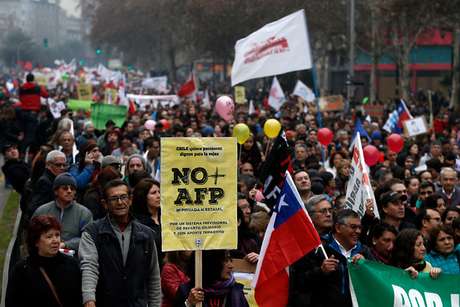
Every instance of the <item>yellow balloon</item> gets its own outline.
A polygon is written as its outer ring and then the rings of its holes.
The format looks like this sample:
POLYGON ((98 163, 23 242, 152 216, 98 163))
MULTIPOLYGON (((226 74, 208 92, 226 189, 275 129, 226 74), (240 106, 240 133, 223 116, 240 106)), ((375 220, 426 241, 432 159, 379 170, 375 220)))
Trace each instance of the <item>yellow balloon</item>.
POLYGON ((244 144, 249 137, 250 136, 250 132, 249 128, 246 124, 240 123, 236 125, 235 124, 233 131, 233 137, 237 137, 237 141, 240 145, 244 144))
POLYGON ((264 132, 267 137, 272 138, 276 138, 278 135, 281 129, 281 125, 279 121, 275 119, 270 119, 266 121, 264 125, 264 132))

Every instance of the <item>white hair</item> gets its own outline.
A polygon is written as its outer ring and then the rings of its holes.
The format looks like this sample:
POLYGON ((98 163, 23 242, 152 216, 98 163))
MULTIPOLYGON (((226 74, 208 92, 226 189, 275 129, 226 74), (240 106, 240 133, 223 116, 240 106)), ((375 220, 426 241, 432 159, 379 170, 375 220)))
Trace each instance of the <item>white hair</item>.
POLYGON ((54 161, 56 158, 61 157, 66 157, 64 153, 58 150, 53 150, 49 152, 46 157, 46 163, 54 161))
POLYGON ((457 178, 457 173, 453 168, 449 167, 444 167, 442 168, 440 173, 441 177, 444 177, 446 173, 450 173, 448 172, 454 173, 456 178, 457 178))

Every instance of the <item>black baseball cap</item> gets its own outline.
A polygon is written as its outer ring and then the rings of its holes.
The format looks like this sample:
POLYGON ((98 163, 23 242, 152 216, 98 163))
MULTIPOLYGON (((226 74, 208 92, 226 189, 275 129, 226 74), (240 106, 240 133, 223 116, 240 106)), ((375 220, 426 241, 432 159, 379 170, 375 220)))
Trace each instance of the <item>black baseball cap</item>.
POLYGON ((395 202, 399 200, 404 202, 405 201, 407 200, 407 196, 398 192, 390 191, 391 192, 387 192, 381 195, 380 199, 380 203, 381 205, 385 205, 391 202, 395 202))
POLYGON ((7 143, 3 145, 2 148, 2 153, 5 154, 7 150, 9 150, 11 148, 17 148, 18 146, 17 144, 13 143, 7 143))

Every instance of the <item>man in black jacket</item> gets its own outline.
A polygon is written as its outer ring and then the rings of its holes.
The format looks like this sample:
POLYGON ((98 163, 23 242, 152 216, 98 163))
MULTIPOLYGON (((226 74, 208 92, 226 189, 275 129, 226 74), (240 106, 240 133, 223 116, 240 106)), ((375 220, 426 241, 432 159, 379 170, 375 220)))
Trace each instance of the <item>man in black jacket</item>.
MULTIPOLYGON (((361 229, 361 222, 359 216, 352 210, 346 209, 338 212, 336 215, 332 232, 322 236, 324 252, 319 248, 311 252, 302 258, 290 267, 289 301, 288 306, 334 307, 339 306, 347 307, 352 305, 349 289, 348 276, 348 261, 355 262, 362 258, 373 259, 368 248, 358 241, 361 229), (328 258, 325 258, 324 251, 328 258)), ((317 215, 313 214, 311 217, 316 228, 317 220, 317 215)), ((317 205, 313 205, 313 210, 317 209, 317 205)), ((321 201, 316 204, 321 204, 321 201)))
POLYGON ((25 162, 20 159, 19 153, 17 145, 13 144, 5 144, 2 149, 5 161, 4 165, 2 166, 2 170, 5 176, 5 181, 11 185, 19 194, 23 193, 24 186, 30 174, 30 170, 28 166, 25 162))
POLYGON ((68 166, 65 155, 62 151, 54 150, 48 153, 46 157, 46 166, 45 170, 43 174, 37 181, 33 188, 32 197, 29 205, 27 209, 28 216, 32 216, 36 209, 40 206, 46 203, 50 202, 54 200, 53 184, 54 180, 58 175, 63 173, 67 170, 68 166))
POLYGON ((81 262, 82 276, 82 290, 84 307, 159 307, 161 303, 160 276, 153 231, 135 220, 130 216, 131 197, 128 185, 122 179, 116 179, 107 183, 104 189, 104 198, 102 202, 109 214, 104 218, 96 221, 88 225, 82 235, 79 248, 79 257, 81 262))

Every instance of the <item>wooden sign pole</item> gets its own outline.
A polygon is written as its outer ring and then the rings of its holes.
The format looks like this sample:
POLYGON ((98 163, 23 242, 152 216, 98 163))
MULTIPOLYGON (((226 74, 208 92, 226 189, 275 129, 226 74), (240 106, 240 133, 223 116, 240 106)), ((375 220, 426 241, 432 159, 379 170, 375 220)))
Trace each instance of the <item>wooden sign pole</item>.
MULTIPOLYGON (((202 250, 195 250, 195 288, 202 288, 202 250)), ((202 307, 202 303, 201 302, 194 305, 197 307, 202 307)))

